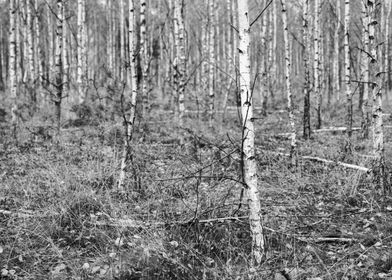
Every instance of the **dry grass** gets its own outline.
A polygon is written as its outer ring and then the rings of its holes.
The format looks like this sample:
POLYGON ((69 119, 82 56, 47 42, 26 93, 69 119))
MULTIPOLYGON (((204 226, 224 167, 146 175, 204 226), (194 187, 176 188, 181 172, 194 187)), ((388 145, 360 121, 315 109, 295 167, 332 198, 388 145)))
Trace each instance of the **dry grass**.
MULTIPOLYGON (((106 120, 75 127, 75 122, 64 129, 60 146, 52 145, 48 124, 35 119, 21 127, 17 145, 5 131, 0 141, 0 259, 1 279, 249 279, 250 239, 246 216, 247 212, 246 199, 239 205, 241 186, 238 122, 234 122, 235 114, 228 118, 220 134, 210 130, 201 122, 189 117, 189 130, 178 130, 169 122, 162 122, 164 112, 149 120, 149 130, 135 135, 133 149, 133 161, 127 175, 127 194, 119 193, 116 188, 122 133, 121 126, 106 120), (186 138, 185 146, 178 146, 179 132, 186 138)), ((256 272, 263 279, 349 279, 389 279, 392 262, 390 258, 392 231, 390 213, 392 201, 382 200, 370 177, 357 171, 301 160, 297 169, 290 169, 287 159, 261 151, 268 150, 285 152, 288 146, 288 141, 272 137, 272 133, 280 133, 286 126, 285 114, 277 116, 272 115, 258 121, 258 159, 262 212, 268 251, 265 261, 256 272)), ((354 155, 342 158, 343 135, 319 134, 308 142, 300 141, 300 153, 369 166, 370 160, 362 155, 368 153, 369 145, 357 137, 353 137, 354 155)), ((392 154, 391 147, 387 145, 387 157, 392 154)), ((386 139, 392 137, 388 131, 386 139)))

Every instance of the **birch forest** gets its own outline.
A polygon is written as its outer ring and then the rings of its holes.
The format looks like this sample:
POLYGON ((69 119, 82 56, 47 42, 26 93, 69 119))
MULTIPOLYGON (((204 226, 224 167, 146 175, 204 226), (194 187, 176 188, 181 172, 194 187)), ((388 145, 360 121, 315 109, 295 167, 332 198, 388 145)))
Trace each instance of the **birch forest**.
POLYGON ((317 280, 392 279, 392 133, 391 0, 0 0, 0 279, 119 279, 228 279, 317 280))

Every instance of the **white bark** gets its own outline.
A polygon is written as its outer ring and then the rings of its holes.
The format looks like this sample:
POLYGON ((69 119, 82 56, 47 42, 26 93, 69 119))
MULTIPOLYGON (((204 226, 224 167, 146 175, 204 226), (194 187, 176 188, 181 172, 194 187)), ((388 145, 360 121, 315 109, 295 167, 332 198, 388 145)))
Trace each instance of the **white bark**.
MULTIPOLYGON (((43 59, 41 50, 40 29, 39 19, 38 4, 38 0, 34 0, 34 5, 35 11, 36 13, 34 18, 35 30, 35 42, 34 47, 35 47, 36 67, 37 72, 38 70, 38 75, 37 79, 38 87, 42 85, 43 70, 42 61, 43 59)), ((43 96, 40 97, 43 98, 43 96)))
POLYGON ((147 76, 148 66, 147 46, 146 23, 146 4, 147 6, 146 0, 141 0, 140 5, 140 51, 141 55, 142 75, 142 88, 143 110, 143 116, 145 117, 148 112, 149 106, 147 82, 148 74, 147 76))
POLYGON ((120 174, 118 183, 118 187, 121 192, 124 188, 124 184, 126 172, 130 155, 131 144, 135 118, 136 114, 137 96, 138 91, 139 87, 137 83, 137 72, 136 61, 137 57, 136 42, 136 30, 135 13, 135 9, 134 0, 129 0, 129 28, 128 32, 129 48, 129 59, 130 71, 128 71, 130 77, 131 85, 130 111, 127 117, 125 138, 124 139, 124 148, 122 157, 120 174))
POLYGON ((16 56, 17 52, 16 31, 17 33, 16 26, 16 17, 17 9, 15 0, 10 0, 9 9, 9 86, 11 101, 11 114, 12 120, 11 120, 14 130, 14 134, 16 129, 17 121, 17 112, 18 108, 17 101, 17 79, 16 74, 17 58, 16 56))
POLYGON ((84 36, 85 30, 84 1, 86 0, 78 0, 77 23, 77 59, 78 57, 77 64, 77 80, 78 90, 79 104, 83 104, 85 102, 86 94, 85 92, 86 88, 86 80, 84 68, 84 62, 86 50, 85 49, 84 36))
POLYGON ((334 90, 336 94, 338 101, 340 98, 340 79, 339 70, 340 72, 339 65, 340 67, 339 60, 339 56, 340 52, 339 50, 340 46, 339 33, 341 26, 341 3, 340 5, 341 0, 336 0, 336 14, 337 20, 336 18, 337 23, 335 28, 334 39, 334 60, 333 64, 334 90))
POLYGON ((27 31, 28 53, 29 69, 29 74, 27 77, 28 81, 33 82, 34 82, 35 78, 36 78, 35 67, 34 47, 33 32, 33 26, 32 13, 31 4, 29 0, 28 0, 26 4, 27 6, 27 21, 26 25, 27 31))
POLYGON ((310 119, 310 59, 309 61, 310 55, 310 51, 309 16, 309 0, 304 0, 303 5, 303 31, 304 53, 304 83, 304 104, 303 127, 303 133, 305 139, 309 139, 311 134, 310 119))
POLYGON ((316 106, 317 112, 317 128, 321 128, 321 101, 322 95, 321 97, 320 80, 320 24, 319 20, 320 14, 320 0, 315 0, 315 9, 314 14, 315 12, 314 29, 314 91, 316 98, 317 102, 316 106))
POLYGON ((250 227, 252 238, 252 249, 253 259, 256 265, 260 263, 264 254, 265 249, 263 232, 260 214, 260 200, 257 182, 257 165, 255 155, 254 139, 255 135, 254 126, 252 97, 250 71, 250 30, 248 14, 248 0, 238 1, 239 35, 239 46, 238 50, 239 58, 240 83, 241 105, 242 124, 243 128, 242 145, 243 149, 242 153, 243 157, 243 167, 244 181, 247 187, 250 227))
POLYGON ((52 13, 51 8, 49 2, 47 5, 47 14, 48 34, 48 42, 49 40, 48 49, 48 79, 49 83, 53 82, 52 79, 53 74, 54 70, 54 45, 53 34, 52 13))
POLYGON ((361 106, 362 121, 361 125, 362 129, 362 136, 366 139, 368 136, 368 132, 370 123, 370 119, 369 112, 370 114, 369 101, 369 81, 370 83, 369 74, 370 51, 369 44, 369 15, 367 7, 367 3, 365 1, 361 1, 361 13, 363 29, 362 33, 362 37, 363 49, 361 53, 361 71, 363 86, 363 98, 361 106))
POLYGON ((213 127, 214 113, 214 104, 215 100, 214 85, 214 74, 216 62, 215 59, 215 51, 214 47, 215 31, 215 25, 214 14, 215 10, 214 3, 217 0, 209 0, 209 127, 213 127))
POLYGON ((382 80, 382 74, 380 73, 381 65, 381 59, 378 57, 376 41, 376 27, 377 23, 376 12, 376 8, 377 0, 368 0, 369 13, 370 17, 369 34, 369 41, 371 53, 371 60, 370 64, 371 68, 371 72, 373 77, 371 85, 373 100, 373 107, 372 111, 373 121, 372 123, 373 127, 373 135, 372 139, 373 145, 373 153, 375 157, 373 172, 373 174, 381 189, 385 190, 386 184, 384 176, 385 176, 385 164, 383 132, 382 105, 382 92, 381 88, 382 80))
POLYGON ((286 0, 281 0, 283 28, 285 57, 285 76, 287 96, 287 108, 289 117, 289 121, 291 130, 291 136, 290 153, 291 163, 294 167, 297 161, 296 156, 296 136, 295 119, 293 105, 293 101, 291 87, 291 56, 290 52, 291 52, 289 40, 287 15, 286 0))
POLYGON ((350 0, 345 0, 345 10, 344 33, 344 51, 345 57, 344 61, 345 75, 345 88, 347 107, 347 127, 348 145, 350 142, 352 122, 352 103, 351 86, 351 82, 350 77, 351 79, 350 54, 349 38, 350 16, 350 0))
POLYGON ((63 6, 63 0, 57 0, 57 9, 56 32, 55 55, 56 78, 55 82, 56 92, 56 96, 54 101, 55 105, 55 112, 57 124, 57 137, 56 141, 59 141, 60 132, 61 116, 61 103, 62 99, 63 81, 63 70, 62 59, 63 49, 62 51, 63 45, 62 33, 63 31, 63 13, 64 15, 63 6))

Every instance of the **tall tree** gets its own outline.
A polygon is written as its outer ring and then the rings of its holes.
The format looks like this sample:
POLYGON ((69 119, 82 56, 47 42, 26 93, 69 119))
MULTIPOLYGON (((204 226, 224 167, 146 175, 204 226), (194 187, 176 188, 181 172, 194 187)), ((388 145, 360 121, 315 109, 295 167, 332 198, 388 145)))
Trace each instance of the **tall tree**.
POLYGON ((333 77, 334 77, 333 81, 334 87, 333 87, 338 100, 340 99, 340 59, 339 61, 340 53, 340 38, 339 38, 341 26, 341 0, 336 0, 336 24, 334 36, 334 50, 333 71, 333 77))
POLYGON ((286 0, 281 0, 282 11, 283 31, 284 46, 285 60, 285 76, 287 96, 287 107, 291 132, 290 156, 292 165, 295 166, 297 161, 296 152, 296 132, 294 111, 293 104, 293 100, 291 86, 291 58, 292 56, 290 47, 288 25, 286 4, 286 0))
POLYGON ((345 91, 346 95, 347 117, 347 122, 346 120, 347 128, 347 151, 351 150, 351 139, 350 141, 352 130, 352 124, 353 112, 351 86, 351 76, 350 53, 350 47, 349 43, 350 43, 349 37, 350 19, 350 0, 345 0, 345 4, 344 7, 345 11, 344 30, 344 51, 345 57, 344 61, 345 75, 345 91))
POLYGON ((141 0, 140 3, 140 47, 142 71, 142 88, 143 110, 143 116, 147 116, 149 106, 147 81, 148 79, 148 70, 149 66, 148 55, 147 36, 146 31, 146 7, 147 3, 146 0, 141 0))
POLYGON ((382 104, 382 74, 380 70, 382 70, 381 59, 378 55, 376 37, 376 27, 378 23, 377 15, 378 15, 377 7, 379 3, 377 0, 368 0, 368 6, 370 18, 369 31, 369 39, 371 60, 370 63, 370 69, 372 77, 372 80, 370 84, 370 89, 372 90, 373 104, 372 113, 373 119, 372 123, 373 127, 373 135, 372 139, 373 145, 374 163, 373 172, 375 180, 377 181, 382 190, 386 191, 385 172, 385 163, 383 131, 382 104))
POLYGON ((125 127, 125 132, 123 153, 122 157, 120 174, 118 184, 119 191, 123 191, 126 172, 128 165, 129 160, 131 156, 131 143, 133 134, 134 124, 136 114, 137 96, 139 88, 137 76, 137 68, 136 61, 137 57, 136 42, 137 38, 136 33, 136 26, 135 7, 134 0, 129 0, 129 27, 128 31, 129 35, 128 37, 129 43, 129 59, 130 71, 128 71, 130 76, 131 86, 130 102, 129 115, 124 117, 125 127))
POLYGON ((370 55, 369 36, 369 16, 367 2, 365 1, 361 1, 361 7, 362 31, 362 40, 363 50, 361 50, 361 68, 362 82, 363 84, 362 89, 363 91, 361 103, 361 115, 362 119, 361 124, 362 138, 368 138, 370 122, 369 93, 369 85, 370 81, 369 70, 370 55))
POLYGON ((322 119, 321 118, 321 102, 322 98, 320 84, 320 19, 319 21, 320 15, 320 0, 315 0, 315 8, 314 12, 315 16, 314 23, 314 89, 317 105, 316 103, 317 117, 317 124, 316 126, 318 129, 321 128, 322 119))
POLYGON ((12 120, 11 120, 13 128, 14 136, 16 136, 17 116, 18 112, 17 95, 17 76, 16 78, 17 72, 16 68, 17 66, 17 45, 16 38, 17 28, 16 30, 17 11, 16 0, 10 0, 9 5, 9 85, 11 101, 11 114, 12 120))
POLYGON ((63 32, 63 16, 64 12, 63 9, 64 5, 63 4, 63 0, 57 0, 57 10, 56 31, 55 54, 55 61, 56 73, 55 80, 56 96, 54 101, 55 107, 55 114, 57 123, 56 126, 57 137, 56 142, 60 141, 59 137, 60 135, 61 113, 61 108, 63 85, 63 71, 62 58, 63 38, 62 40, 63 32))
POLYGON ((249 13, 247 0, 238 1, 239 38, 239 45, 238 49, 239 61, 239 72, 240 76, 239 80, 240 86, 241 106, 242 128, 242 153, 244 181, 248 195, 250 229, 252 237, 252 250, 253 260, 256 265, 260 263, 264 254, 265 249, 263 232, 260 214, 261 216, 260 198, 257 183, 257 164, 255 154, 254 140, 255 134, 254 128, 253 107, 252 89, 250 73, 250 26, 248 17, 249 13))
POLYGON ((216 60, 214 47, 215 47, 214 43, 215 37, 215 6, 214 4, 215 0, 209 0, 209 10, 208 8, 209 14, 209 57, 209 126, 213 127, 214 113, 215 92, 214 89, 214 75, 216 60))
POLYGON ((309 0, 303 0, 303 31, 304 53, 303 57, 304 65, 304 104, 303 127, 303 134, 305 139, 309 139, 311 134, 310 115, 310 65, 309 61, 310 55, 310 51, 309 17, 309 0))
POLYGON ((85 32, 86 25, 85 22, 85 0, 78 0, 77 4, 77 59, 78 57, 77 64, 77 78, 78 92, 79 104, 84 104, 86 97, 86 82, 85 61, 86 57, 85 32))
POLYGON ((185 109, 184 103, 185 81, 185 73, 186 69, 185 64, 185 41, 184 34, 185 36, 184 17, 183 13, 184 5, 183 0, 176 0, 174 4, 174 35, 175 41, 176 57, 174 63, 174 76, 173 78, 175 86, 177 97, 178 104, 176 104, 178 112, 178 121, 181 127, 183 124, 183 120, 185 109))

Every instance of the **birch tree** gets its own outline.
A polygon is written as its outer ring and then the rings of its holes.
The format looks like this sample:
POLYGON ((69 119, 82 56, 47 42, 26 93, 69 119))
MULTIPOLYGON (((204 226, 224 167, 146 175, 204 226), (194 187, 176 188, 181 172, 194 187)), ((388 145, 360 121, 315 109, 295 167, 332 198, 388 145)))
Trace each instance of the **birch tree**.
POLYGON ((350 16, 350 0, 345 0, 345 4, 344 6, 345 10, 344 31, 344 49, 345 57, 344 61, 345 75, 345 91, 346 95, 347 117, 347 122, 346 120, 347 126, 347 149, 350 150, 351 148, 350 140, 352 131, 352 100, 351 87, 351 83, 350 53, 349 38, 350 16))
POLYGON ((57 124, 57 137, 56 141, 59 141, 60 132, 61 116, 61 103, 62 99, 63 81, 63 74, 62 55, 63 41, 62 37, 63 27, 63 0, 57 0, 57 15, 56 26, 55 59, 56 74, 55 79, 56 96, 54 101, 55 107, 55 113, 57 124))
POLYGON ((215 38, 215 21, 214 17, 215 9, 214 4, 215 0, 209 0, 209 10, 208 8, 209 14, 209 58, 209 126, 211 127, 213 126, 214 114, 214 104, 215 100, 214 85, 214 74, 216 61, 215 60, 214 40, 215 38))
POLYGON ((334 86, 333 87, 336 94, 338 101, 340 98, 340 74, 339 76, 340 70, 340 59, 339 61, 340 55, 340 40, 339 36, 341 27, 341 0, 336 0, 336 25, 334 35, 334 50, 333 71, 333 81, 334 86))
POLYGON ((366 1, 361 1, 361 7, 362 31, 362 39, 363 49, 361 52, 361 70, 363 86, 363 92, 361 106, 361 115, 362 119, 361 123, 362 137, 366 139, 367 137, 368 139, 370 121, 369 94, 369 84, 370 80, 369 71, 370 53, 369 38, 369 16, 366 1))
POLYGON ((137 58, 136 41, 137 38, 136 33, 136 26, 135 7, 134 0, 129 0, 129 27, 128 31, 129 49, 129 59, 130 71, 128 71, 128 75, 130 75, 131 86, 130 103, 129 116, 124 116, 125 120, 125 132, 123 153, 122 157, 120 174, 118 184, 119 191, 123 191, 126 172, 129 160, 131 156, 131 143, 133 134, 134 124, 136 114, 137 96, 139 88, 137 76, 137 69, 136 62, 137 58))
POLYGON ((16 137, 17 115, 18 108, 17 99, 17 82, 16 71, 17 61, 16 54, 17 56, 17 51, 16 32, 17 34, 16 25, 16 17, 17 11, 16 0, 10 0, 9 3, 9 85, 11 101, 11 121, 14 133, 14 137, 16 137))
POLYGON ((311 134, 310 115, 310 65, 309 61, 310 55, 310 47, 309 24, 309 0, 303 0, 303 31, 304 53, 304 59, 303 57, 304 65, 304 104, 303 127, 303 134, 305 139, 309 139, 311 134))
POLYGON ((388 97, 389 92, 389 88, 391 80, 390 63, 390 40, 391 42, 390 35, 390 19, 392 15, 392 2, 391 0, 387 0, 385 2, 386 8, 386 12, 385 33, 385 38, 386 36, 385 43, 384 66, 385 68, 384 72, 386 73, 385 76, 385 80, 384 84, 386 91, 385 89, 385 93, 388 97))
POLYGON ((296 156, 296 136, 295 119, 293 105, 293 101, 291 87, 291 60, 289 36, 287 18, 286 0, 281 0, 282 15, 283 27, 284 43, 285 63, 285 77, 287 96, 287 107, 291 132, 290 156, 292 165, 295 166, 297 161, 296 156))
POLYGON ((244 181, 246 188, 248 197, 250 229, 252 237, 252 250, 253 260, 256 265, 260 263, 264 254, 265 249, 263 232, 260 214, 261 216, 260 198, 257 183, 257 164, 255 156, 254 139, 255 135, 254 126, 252 90, 250 72, 250 33, 248 1, 238 1, 239 36, 239 45, 238 49, 239 63, 241 105, 242 127, 242 153, 244 181))
POLYGON ((380 58, 378 56, 376 38, 376 27, 378 23, 377 18, 377 0, 368 0, 368 6, 370 18, 369 31, 369 39, 371 60, 370 63, 370 69, 372 77, 372 81, 370 84, 370 88, 372 91, 373 103, 372 114, 373 118, 372 127, 373 133, 372 137, 374 160, 373 172, 374 178, 382 190, 383 189, 386 193, 385 170, 384 141, 383 133, 382 104, 382 74, 380 70, 382 69, 380 58))
POLYGON ((183 121, 185 109, 184 103, 185 81, 185 39, 184 37, 185 33, 183 11, 184 5, 182 0, 175 0, 174 7, 174 33, 175 41, 176 57, 174 63, 174 70, 173 72, 174 76, 173 78, 176 90, 177 97, 176 98, 178 103, 175 105, 178 106, 178 110, 178 116, 177 116, 180 127, 183 125, 183 121))
POLYGON ((27 30, 28 54, 29 76, 28 74, 27 78, 30 83, 33 83, 36 78, 35 67, 34 47, 33 32, 33 20, 32 13, 31 4, 29 0, 27 0, 26 6, 27 10, 26 26, 27 30))
POLYGON ((39 17, 38 4, 38 0, 34 0, 34 6, 35 14, 34 18, 35 32, 35 41, 34 45, 35 51, 34 49, 36 61, 36 69, 38 72, 37 81, 38 87, 42 86, 43 68, 42 61, 43 59, 41 47, 40 30, 39 17))
POLYGON ((148 51, 147 45, 146 24, 146 4, 147 6, 146 0, 141 0, 140 5, 140 45, 142 76, 142 89, 143 111, 143 116, 146 116, 149 107, 147 82, 148 76, 148 64, 149 62, 147 61, 148 57, 147 53, 148 51))
POLYGON ((86 94, 86 79, 84 66, 85 62, 86 51, 85 46, 85 37, 84 39, 85 31, 85 10, 84 8, 85 4, 84 0, 78 0, 77 5, 78 8, 77 13, 77 58, 78 56, 77 65, 77 80, 78 90, 79 104, 83 104, 85 102, 86 94))
POLYGON ((321 119, 321 100, 322 98, 320 86, 320 23, 319 19, 320 15, 320 0, 315 0, 315 7, 314 14, 315 12, 314 27, 314 89, 317 105, 316 103, 317 117, 317 129, 320 129, 322 120, 321 119))
POLYGON ((125 69, 124 65, 125 59, 125 26, 124 7, 124 0, 120 0, 119 2, 120 22, 120 48, 120 62, 119 67, 120 67, 119 71, 120 75, 120 79, 121 83, 124 83, 125 79, 125 69))

